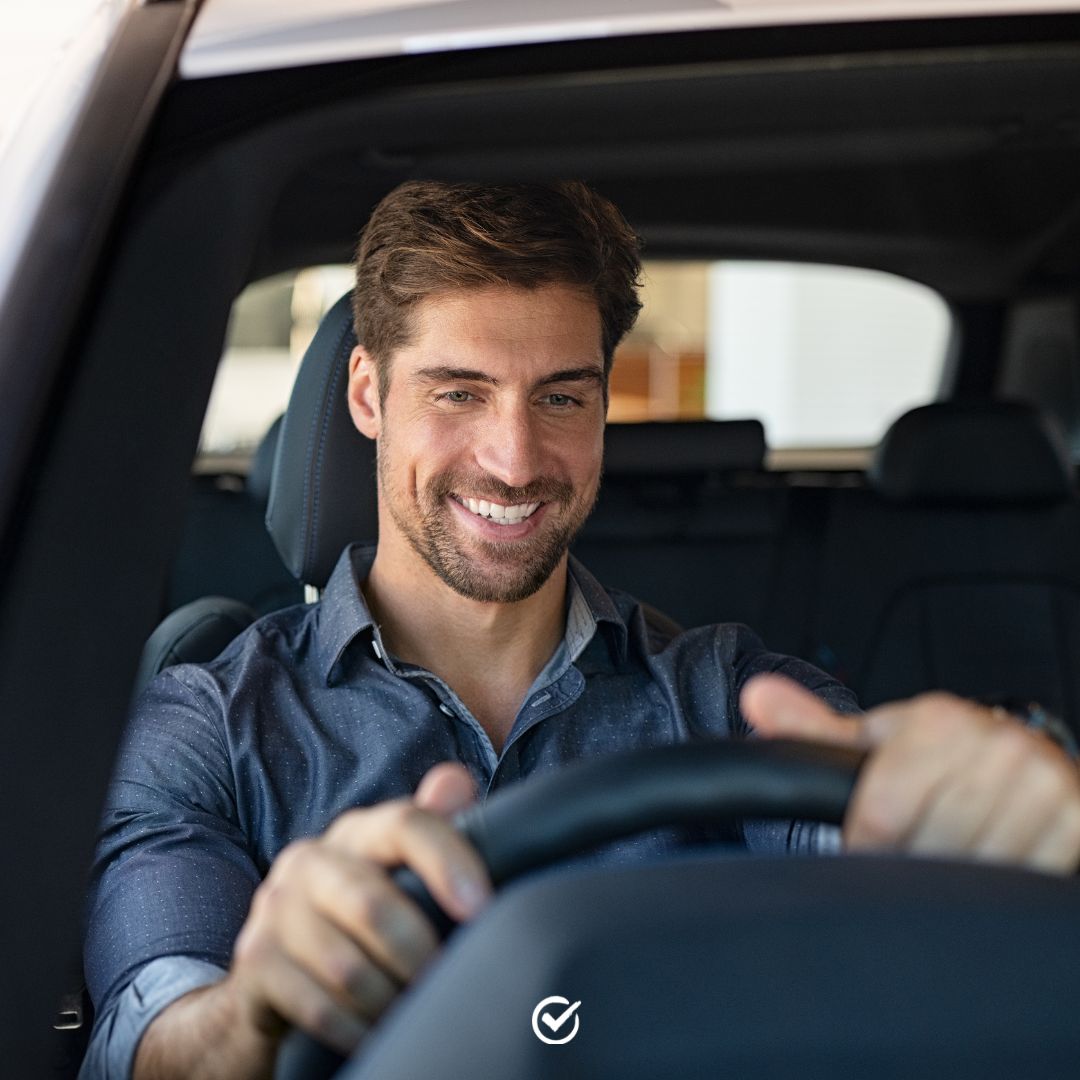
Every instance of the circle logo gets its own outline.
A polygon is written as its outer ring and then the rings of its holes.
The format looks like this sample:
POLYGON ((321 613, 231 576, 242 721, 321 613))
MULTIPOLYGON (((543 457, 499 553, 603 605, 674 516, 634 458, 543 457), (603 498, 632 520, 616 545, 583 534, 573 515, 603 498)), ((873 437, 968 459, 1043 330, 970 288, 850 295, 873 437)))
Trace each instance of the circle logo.
POLYGON ((580 1000, 571 1003, 569 999, 558 995, 545 998, 538 1003, 532 1012, 532 1030, 539 1040, 550 1045, 561 1045, 570 1042, 578 1033, 580 1026, 580 1017, 577 1011, 581 1004, 580 1000), (566 1029, 572 1020, 572 1028, 566 1029), (559 1037, 562 1031, 567 1032, 559 1037))

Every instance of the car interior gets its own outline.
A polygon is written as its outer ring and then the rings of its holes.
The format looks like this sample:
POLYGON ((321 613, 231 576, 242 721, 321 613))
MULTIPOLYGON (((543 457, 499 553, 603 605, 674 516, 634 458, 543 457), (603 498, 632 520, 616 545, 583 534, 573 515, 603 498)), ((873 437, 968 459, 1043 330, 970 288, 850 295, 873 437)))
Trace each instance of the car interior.
MULTIPOLYGON (((202 423, 234 302, 247 285, 295 268, 346 262, 370 208, 397 183, 417 177, 490 181, 584 178, 621 207, 654 258, 773 260, 875 268, 927 285, 947 301, 953 324, 938 399, 902 414, 854 466, 780 460, 759 417, 608 425, 601 501, 572 550, 602 582, 632 593, 684 628, 722 620, 750 624, 774 650, 804 657, 851 685, 865 706, 939 687, 972 697, 1035 700, 1080 730, 1080 505, 1075 482, 1080 443, 1080 21, 1053 15, 752 29, 546 43, 372 59, 171 82, 137 157, 70 339, 71 372, 50 400, 48 446, 26 479, 25 543, 7 561, 19 589, 9 611, 83 618, 60 681, 47 619, 4 657, 23 674, 19 715, 79 718, 70 737, 43 720, 32 769, 11 778, 10 799, 31 802, 39 784, 80 790, 78 807, 59 799, 27 836, 49 890, 24 902, 56 919, 33 1004, 58 997, 64 960, 77 952, 79 899, 100 803, 132 690, 175 661, 209 659, 257 616, 312 597, 346 542, 375 538, 374 449, 351 427, 340 388, 351 341, 347 297, 332 306, 307 352, 287 410, 238 470, 193 469, 202 423)), ((767 1033, 752 1018, 778 1007, 798 1014, 793 1036, 756 1074, 842 1075, 853 1062, 872 1060, 874 1076, 913 1075, 889 1070, 898 1044, 918 1047, 930 1075, 1016 1075, 1037 1041, 1049 1076, 1075 1064, 1060 994, 1078 979, 1065 959, 1080 941, 1060 884, 940 866, 919 875, 899 862, 855 866, 836 909, 831 869, 686 861, 664 876, 638 866, 601 881, 582 871, 511 892, 486 940, 471 932, 420 1000, 398 1014, 353 1076, 465 1075, 546 1076, 535 1042, 481 1027, 482 1009, 461 1010, 459 986, 484 986, 485 1001, 537 998, 546 980, 578 978, 596 998, 607 992, 598 974, 623 957, 627 986, 661 971, 708 978, 695 957, 724 954, 732 969, 731 1013, 718 1028, 691 985, 657 1006, 656 1021, 672 1038, 622 1037, 615 1006, 596 1025, 588 1075, 663 1076, 677 1043, 686 1075, 709 1075, 718 1039, 735 1074, 757 1062, 767 1033), (874 941, 889 975, 836 987, 835 964, 854 965, 874 941), (752 973, 804 958, 776 1005, 752 973), (1011 1012, 971 997, 973 980, 1012 979, 1011 1012), (873 1052, 836 1015, 888 1016, 873 1052), (912 935, 950 963, 948 978, 905 960, 912 935), (568 942, 566 958, 543 957, 533 930, 547 923, 568 942), (720 871, 739 885, 719 911, 701 900, 720 871), (484 1037, 497 1043, 504 1071, 486 1073, 470 1049, 484 1037), (663 909, 666 944, 650 941, 639 920, 663 909), (524 987, 495 961, 510 954, 536 977, 524 987), (888 1011, 914 984, 925 991, 924 1008, 888 1011), (781 931, 766 937, 755 916, 771 904, 781 931), (433 1016, 430 1041, 408 1037, 433 1016)), ((89 1014, 69 1025, 56 1075, 74 1075, 89 1014)))

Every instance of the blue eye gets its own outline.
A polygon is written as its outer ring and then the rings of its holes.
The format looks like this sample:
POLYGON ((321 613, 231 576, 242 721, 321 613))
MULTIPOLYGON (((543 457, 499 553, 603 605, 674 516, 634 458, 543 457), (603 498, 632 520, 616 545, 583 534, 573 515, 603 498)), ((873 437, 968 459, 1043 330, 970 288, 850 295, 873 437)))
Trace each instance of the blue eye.
POLYGON ((557 393, 548 395, 548 403, 559 408, 565 408, 578 403, 575 400, 567 395, 557 393))
POLYGON ((459 404, 463 404, 471 400, 473 395, 466 391, 462 390, 454 390, 446 392, 441 396, 450 403, 459 404))

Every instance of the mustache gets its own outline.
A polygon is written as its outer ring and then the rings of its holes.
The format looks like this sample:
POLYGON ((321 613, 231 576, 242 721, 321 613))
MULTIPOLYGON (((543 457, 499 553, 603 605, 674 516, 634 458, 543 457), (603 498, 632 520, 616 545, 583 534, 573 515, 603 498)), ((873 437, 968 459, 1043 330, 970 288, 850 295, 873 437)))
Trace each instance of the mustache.
POLYGON ((444 473, 432 479, 428 486, 428 491, 433 498, 440 499, 453 495, 466 494, 471 497, 484 499, 506 505, 517 505, 533 502, 570 502, 574 492, 571 484, 551 477, 540 477, 526 485, 519 487, 512 487, 487 474, 476 474, 444 473))

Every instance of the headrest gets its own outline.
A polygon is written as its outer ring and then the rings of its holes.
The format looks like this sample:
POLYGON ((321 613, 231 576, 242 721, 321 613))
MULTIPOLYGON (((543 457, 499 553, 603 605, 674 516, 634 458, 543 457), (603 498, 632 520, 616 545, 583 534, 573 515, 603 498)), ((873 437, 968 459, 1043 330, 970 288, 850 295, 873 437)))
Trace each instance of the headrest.
POLYGON ((245 485, 246 492, 259 504, 266 505, 269 498, 274 463, 283 420, 283 416, 279 416, 270 427, 258 445, 254 453, 245 485))
POLYGON ((272 475, 266 525, 285 564, 301 583, 324 587, 343 548, 351 542, 377 540, 377 509, 374 442, 361 435, 352 423, 347 404, 348 359, 356 343, 352 325, 350 294, 346 294, 329 310, 304 355, 284 418, 272 475))
POLYGON ((906 502, 949 502, 965 504, 1050 502, 1068 499, 1072 493, 1072 469, 1063 435, 1052 420, 1027 403, 1006 401, 936 403, 911 410, 893 423, 878 447, 870 472, 870 483, 884 498, 906 502))
POLYGON ((209 596, 187 603, 171 613, 157 627, 144 646, 133 690, 136 697, 153 677, 169 666, 181 663, 205 663, 215 658, 236 636, 256 619, 255 611, 239 601, 219 596, 209 596))
POLYGON ((606 476, 688 473, 723 471, 759 470, 763 466, 765 451, 764 428, 759 420, 696 421, 648 422, 606 425, 605 434, 604 468, 606 476))

